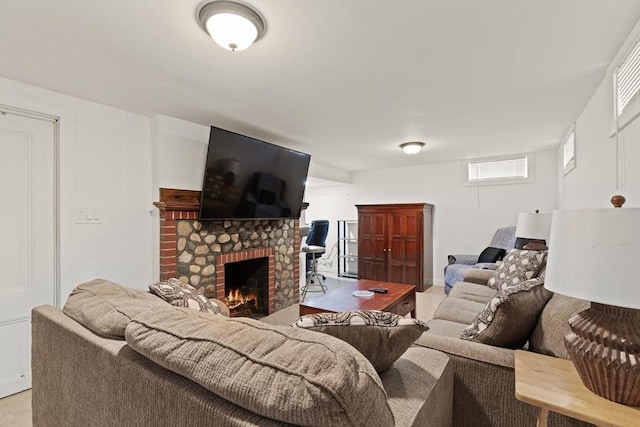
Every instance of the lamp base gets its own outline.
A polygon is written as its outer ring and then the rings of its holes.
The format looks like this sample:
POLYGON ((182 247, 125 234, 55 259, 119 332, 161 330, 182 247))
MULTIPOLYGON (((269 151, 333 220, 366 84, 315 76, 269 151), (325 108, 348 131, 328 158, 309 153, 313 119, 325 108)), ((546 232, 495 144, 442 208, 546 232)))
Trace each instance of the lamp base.
POLYGON ((625 405, 640 406, 640 310, 607 305, 592 302, 591 307, 579 313, 568 321, 572 332, 565 337, 565 345, 580 377, 586 387, 599 396, 625 405))

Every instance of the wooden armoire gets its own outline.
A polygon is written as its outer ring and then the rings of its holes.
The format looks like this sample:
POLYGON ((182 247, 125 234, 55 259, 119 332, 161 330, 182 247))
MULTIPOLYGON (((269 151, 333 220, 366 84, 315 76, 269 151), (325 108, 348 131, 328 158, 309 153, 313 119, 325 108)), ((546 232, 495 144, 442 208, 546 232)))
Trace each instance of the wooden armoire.
POLYGON ((432 221, 433 205, 425 203, 357 205, 358 213, 358 278, 417 285, 415 290, 422 291, 430 287, 433 282, 433 260, 432 221))

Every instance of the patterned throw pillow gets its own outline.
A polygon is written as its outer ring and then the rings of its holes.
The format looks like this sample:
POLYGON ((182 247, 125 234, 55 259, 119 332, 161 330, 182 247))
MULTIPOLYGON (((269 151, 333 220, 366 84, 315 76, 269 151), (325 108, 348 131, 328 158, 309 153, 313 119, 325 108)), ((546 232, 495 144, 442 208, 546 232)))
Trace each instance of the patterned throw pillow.
POLYGON ((547 251, 537 251, 512 249, 505 257, 502 263, 498 265, 493 276, 488 281, 486 285, 493 289, 501 290, 511 286, 517 285, 522 282, 535 277, 546 262, 547 251))
POLYGON ((202 295, 198 294, 196 289, 190 285, 174 278, 149 285, 150 291, 174 306, 179 307, 184 307, 214 314, 223 314, 221 308, 215 303, 211 301, 202 295))
POLYGON ((381 311, 372 310, 368 311, 352 311, 337 313, 326 313, 307 315, 301 317, 291 325, 295 327, 303 328, 331 335, 344 341, 354 347, 370 361, 378 373, 385 371, 401 356, 428 327, 424 322, 411 318, 405 318, 396 314, 381 311))
POLYGON ((463 331, 461 338, 467 340, 505 348, 521 348, 527 341, 536 325, 540 314, 553 293, 543 288, 544 281, 539 278, 534 278, 506 288, 497 292, 495 296, 491 299, 468 327, 463 331))

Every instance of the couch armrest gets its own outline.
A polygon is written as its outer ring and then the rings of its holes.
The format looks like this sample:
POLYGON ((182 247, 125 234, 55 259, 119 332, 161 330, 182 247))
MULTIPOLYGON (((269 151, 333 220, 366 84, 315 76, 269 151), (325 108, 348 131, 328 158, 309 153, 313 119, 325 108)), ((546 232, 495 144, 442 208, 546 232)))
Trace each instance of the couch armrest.
POLYGON ((508 368, 514 368, 514 358, 515 352, 511 349, 496 347, 484 344, 469 341, 456 337, 435 334, 428 331, 422 334, 415 343, 416 345, 434 349, 450 354, 478 361, 508 368))
POLYGON ((464 273, 464 281, 467 282, 475 283, 483 285, 486 285, 489 279, 493 276, 495 272, 494 270, 474 268, 469 268, 464 273))
POLYGON ((458 254, 454 254, 452 255, 448 255, 448 264, 460 264, 473 265, 478 262, 478 255, 458 254))

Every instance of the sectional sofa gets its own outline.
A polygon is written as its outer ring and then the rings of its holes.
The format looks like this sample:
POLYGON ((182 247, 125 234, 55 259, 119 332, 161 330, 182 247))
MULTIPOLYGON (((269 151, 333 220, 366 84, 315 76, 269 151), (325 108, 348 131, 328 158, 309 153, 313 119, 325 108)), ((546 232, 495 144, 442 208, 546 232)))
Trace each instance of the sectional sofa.
MULTIPOLYGON (((504 347, 496 345, 500 337, 492 336, 485 339, 492 344, 462 339, 464 333, 496 294, 496 290, 486 285, 494 275, 494 270, 468 269, 465 273, 463 282, 456 283, 437 309, 432 320, 428 324, 430 329, 416 341, 415 345, 447 353, 453 365, 454 377, 453 425, 457 427, 495 427, 536 426, 537 409, 515 399, 514 348, 520 348, 519 344, 504 347)), ((530 351, 566 359, 570 358, 564 346, 563 337, 569 332, 568 319, 588 307, 590 303, 549 292, 539 310, 531 307, 537 303, 531 300, 525 306, 513 307, 504 320, 510 323, 506 328, 508 333, 523 332, 519 338, 508 337, 513 343, 520 342, 530 351), (527 327, 520 322, 525 316, 529 318, 527 327)), ((548 424, 553 427, 566 426, 586 426, 590 425, 551 412, 548 424)), ((541 270, 539 280, 543 280, 544 271, 541 270)))
POLYGON ((357 426, 451 426, 453 374, 447 355, 435 350, 413 346, 386 371, 378 374, 369 361, 346 342, 325 334, 288 326, 274 326, 257 320, 229 318, 188 308, 175 307, 147 292, 131 290, 106 281, 99 281, 98 285, 76 289, 62 310, 49 306, 36 307, 32 313, 32 364, 33 378, 32 405, 34 426, 257 426, 306 425, 357 426))

